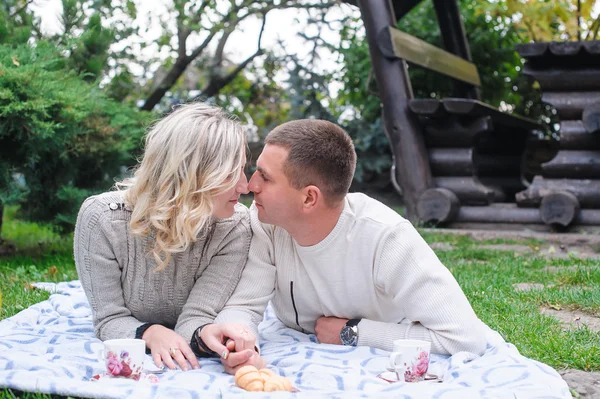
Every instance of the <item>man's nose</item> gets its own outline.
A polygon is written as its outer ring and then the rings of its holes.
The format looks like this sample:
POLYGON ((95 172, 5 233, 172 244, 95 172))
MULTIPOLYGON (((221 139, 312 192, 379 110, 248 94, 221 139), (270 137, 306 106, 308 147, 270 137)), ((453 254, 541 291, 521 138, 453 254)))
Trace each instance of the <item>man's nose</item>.
POLYGON ((255 193, 259 191, 259 187, 257 183, 257 172, 253 172, 255 173, 252 175, 250 180, 248 184, 248 189, 253 192, 255 193))

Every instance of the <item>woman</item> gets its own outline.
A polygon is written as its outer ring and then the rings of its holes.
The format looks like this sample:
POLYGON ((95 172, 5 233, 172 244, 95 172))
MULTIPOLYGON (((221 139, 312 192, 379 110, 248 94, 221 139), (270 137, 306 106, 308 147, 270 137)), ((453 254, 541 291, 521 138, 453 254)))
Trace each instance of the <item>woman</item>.
MULTIPOLYGON (((144 155, 133 177, 117 184, 118 190, 87 198, 78 215, 74 239, 75 262, 82 285, 91 305, 95 332, 101 340, 117 338, 140 338, 144 340, 157 366, 178 367, 185 370, 199 367, 195 353, 201 356, 206 347, 201 336, 202 327, 211 323, 231 295, 239 280, 247 258, 251 237, 247 208, 237 202, 241 193, 248 193, 247 180, 243 172, 246 142, 243 127, 218 108, 198 103, 192 103, 178 108, 151 128, 146 137, 144 155)), ((234 335, 245 332, 243 325, 234 325, 234 335)))

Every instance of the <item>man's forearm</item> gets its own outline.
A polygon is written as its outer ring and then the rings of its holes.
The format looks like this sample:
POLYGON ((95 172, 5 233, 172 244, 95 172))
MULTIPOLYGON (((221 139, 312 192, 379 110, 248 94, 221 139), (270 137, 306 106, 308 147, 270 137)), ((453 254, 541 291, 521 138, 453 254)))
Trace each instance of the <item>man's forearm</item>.
POLYGON ((462 351, 466 351, 478 354, 482 354, 486 349, 485 325, 478 320, 476 325, 469 326, 453 331, 435 331, 427 328, 419 323, 402 324, 394 323, 389 323, 363 319, 358 326, 358 345, 374 347, 392 352, 393 346, 393 341, 399 339, 416 339, 428 341, 432 343, 431 352, 443 355, 450 355, 462 351))

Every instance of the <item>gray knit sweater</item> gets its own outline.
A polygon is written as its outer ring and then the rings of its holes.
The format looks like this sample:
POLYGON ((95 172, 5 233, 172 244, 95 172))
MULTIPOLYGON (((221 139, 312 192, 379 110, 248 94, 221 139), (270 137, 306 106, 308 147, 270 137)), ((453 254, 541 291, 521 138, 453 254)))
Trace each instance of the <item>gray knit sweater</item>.
POLYGON ((130 229, 131 212, 123 204, 124 192, 109 192, 86 199, 81 207, 76 224, 74 239, 74 257, 80 280, 91 305, 96 336, 102 340, 135 337, 137 328, 147 323, 161 324, 173 329, 189 343, 193 333, 200 325, 212 322, 218 313, 224 306, 237 285, 246 262, 251 239, 251 232, 247 208, 240 204, 236 205, 234 216, 226 219, 212 219, 210 225, 186 251, 175 255, 164 270, 154 271, 157 266, 150 252, 152 248, 152 238, 132 235, 130 229))

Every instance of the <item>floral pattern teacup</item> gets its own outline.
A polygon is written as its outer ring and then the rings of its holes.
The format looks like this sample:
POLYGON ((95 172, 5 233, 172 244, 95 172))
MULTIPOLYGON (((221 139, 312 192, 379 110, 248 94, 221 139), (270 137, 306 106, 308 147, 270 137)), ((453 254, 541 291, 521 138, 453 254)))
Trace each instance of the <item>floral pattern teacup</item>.
POLYGON ((104 347, 100 354, 101 361, 104 361, 106 366, 106 375, 113 377, 118 377, 131 378, 135 380, 139 379, 142 372, 146 346, 144 341, 140 339, 113 339, 104 341, 104 347))
POLYGON ((414 382, 423 381, 427 372, 429 364, 431 343, 426 341, 400 339, 394 341, 393 351, 390 356, 390 361, 388 369, 395 372, 402 381, 402 375, 405 382, 414 382))

